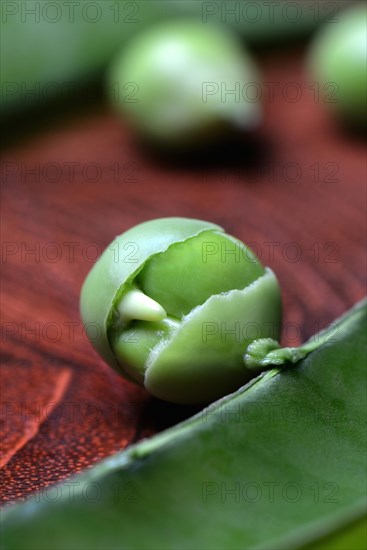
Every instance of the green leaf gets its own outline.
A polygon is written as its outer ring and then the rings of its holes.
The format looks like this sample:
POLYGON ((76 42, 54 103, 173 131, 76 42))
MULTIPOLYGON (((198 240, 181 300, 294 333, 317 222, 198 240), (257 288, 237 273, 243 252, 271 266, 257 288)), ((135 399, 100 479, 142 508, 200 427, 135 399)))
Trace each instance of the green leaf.
POLYGON ((365 513, 366 493, 366 303, 360 303, 345 316, 334 336, 294 367, 273 370, 261 375, 235 393, 213 404, 191 419, 108 459, 83 474, 33 496, 29 502, 12 508, 3 516, 2 539, 5 550, 21 550, 137 549, 269 549, 310 548, 341 548, 338 539, 355 548, 363 547, 364 525, 358 521, 365 513), (332 533, 342 528, 341 534, 331 539, 332 533))

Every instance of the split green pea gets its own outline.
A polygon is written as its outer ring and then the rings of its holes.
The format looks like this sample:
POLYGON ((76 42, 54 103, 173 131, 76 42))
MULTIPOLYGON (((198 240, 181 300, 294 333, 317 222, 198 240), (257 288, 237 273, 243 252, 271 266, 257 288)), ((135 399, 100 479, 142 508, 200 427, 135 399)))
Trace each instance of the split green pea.
POLYGON ((98 335, 91 340, 98 353, 123 376, 144 386, 153 395, 165 400, 181 403, 206 403, 227 394, 246 383, 254 374, 246 365, 244 359, 248 346, 257 339, 273 342, 279 339, 281 324, 281 301, 279 285, 273 272, 262 265, 250 249, 237 239, 225 233, 222 228, 209 222, 182 218, 163 218, 139 224, 115 239, 94 266, 83 285, 81 296, 81 313, 85 327, 91 324, 99 326, 98 335))

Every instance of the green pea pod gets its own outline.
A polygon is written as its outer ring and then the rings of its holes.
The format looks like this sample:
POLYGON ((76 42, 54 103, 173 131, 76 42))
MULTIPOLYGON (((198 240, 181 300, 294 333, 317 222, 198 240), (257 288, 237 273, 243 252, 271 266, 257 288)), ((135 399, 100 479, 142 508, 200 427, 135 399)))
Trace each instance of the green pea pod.
POLYGON ((277 368, 259 376, 237 392, 215 403, 187 421, 112 456, 77 476, 31 495, 26 503, 14 506, 2 514, 2 543, 5 550, 113 550, 118 548, 133 550, 190 550, 197 548, 219 550, 280 549, 365 550, 366 466, 366 305, 364 301, 332 324, 333 337, 292 368, 277 368))
POLYGON ((90 340, 98 352, 120 374, 145 386, 153 395, 169 401, 188 403, 207 402, 226 394, 247 382, 254 374, 243 362, 247 347, 256 339, 279 338, 281 310, 280 292, 276 278, 270 269, 263 267, 255 256, 244 244, 227 234, 217 225, 203 221, 181 218, 164 218, 143 223, 120 235, 106 250, 88 275, 81 292, 81 315, 86 328, 97 326, 97 337, 90 340))

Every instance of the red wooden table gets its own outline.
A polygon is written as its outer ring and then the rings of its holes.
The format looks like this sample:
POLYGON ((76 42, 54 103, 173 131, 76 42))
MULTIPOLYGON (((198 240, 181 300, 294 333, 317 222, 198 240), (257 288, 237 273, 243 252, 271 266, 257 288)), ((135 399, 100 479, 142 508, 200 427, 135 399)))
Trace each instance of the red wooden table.
POLYGON ((237 143, 194 162, 184 158, 175 162, 156 157, 138 144, 129 128, 101 101, 90 100, 58 114, 45 113, 42 124, 32 119, 36 131, 26 132, 21 123, 12 127, 12 138, 3 149, 2 177, 2 344, 3 348, 2 399, 3 458, 2 463, 2 502, 14 501, 76 472, 117 451, 194 413, 194 408, 171 405, 150 397, 145 391, 118 377, 93 351, 83 331, 78 312, 80 286, 99 253, 118 234, 143 220, 166 216, 186 216, 210 220, 224 226, 228 232, 251 245, 264 262, 276 272, 283 290, 284 312, 283 343, 295 345, 329 323, 364 295, 365 256, 364 251, 366 166, 364 156, 365 141, 341 129, 327 114, 326 105, 315 97, 315 90, 303 71, 304 52, 302 48, 263 54, 259 58, 268 87, 264 89, 265 120, 256 137, 239 139, 237 143))

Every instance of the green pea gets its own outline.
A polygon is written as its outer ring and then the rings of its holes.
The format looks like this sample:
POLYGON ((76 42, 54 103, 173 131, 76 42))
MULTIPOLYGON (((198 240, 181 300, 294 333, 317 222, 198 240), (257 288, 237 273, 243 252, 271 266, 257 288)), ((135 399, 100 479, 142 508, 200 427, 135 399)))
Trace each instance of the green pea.
POLYGON ((317 80, 321 93, 322 100, 338 115, 353 125, 365 126, 367 122, 366 110, 367 92, 366 67, 367 61, 367 51, 366 46, 367 40, 366 7, 363 3, 346 11, 337 22, 325 24, 317 36, 311 48, 309 58, 310 72, 313 78, 317 80))
POLYGON ((106 249, 85 280, 81 293, 81 317, 95 349, 106 361, 122 375, 144 386, 152 394, 164 400, 180 403, 206 403, 233 391, 248 381, 254 374, 245 364, 244 356, 248 347, 255 339, 279 338, 281 311, 280 289, 274 273, 268 268, 264 268, 246 245, 224 232, 222 228, 209 222, 183 218, 163 218, 139 224, 116 238, 106 249))
POLYGON ((109 90, 113 90, 112 98, 116 106, 130 121, 142 136, 156 143, 173 146, 180 144, 199 144, 202 139, 215 139, 230 128, 248 129, 257 125, 261 117, 261 109, 257 99, 247 92, 248 84, 259 84, 259 74, 252 59, 230 31, 211 24, 188 20, 181 20, 162 23, 135 36, 116 59, 109 73, 109 90))

